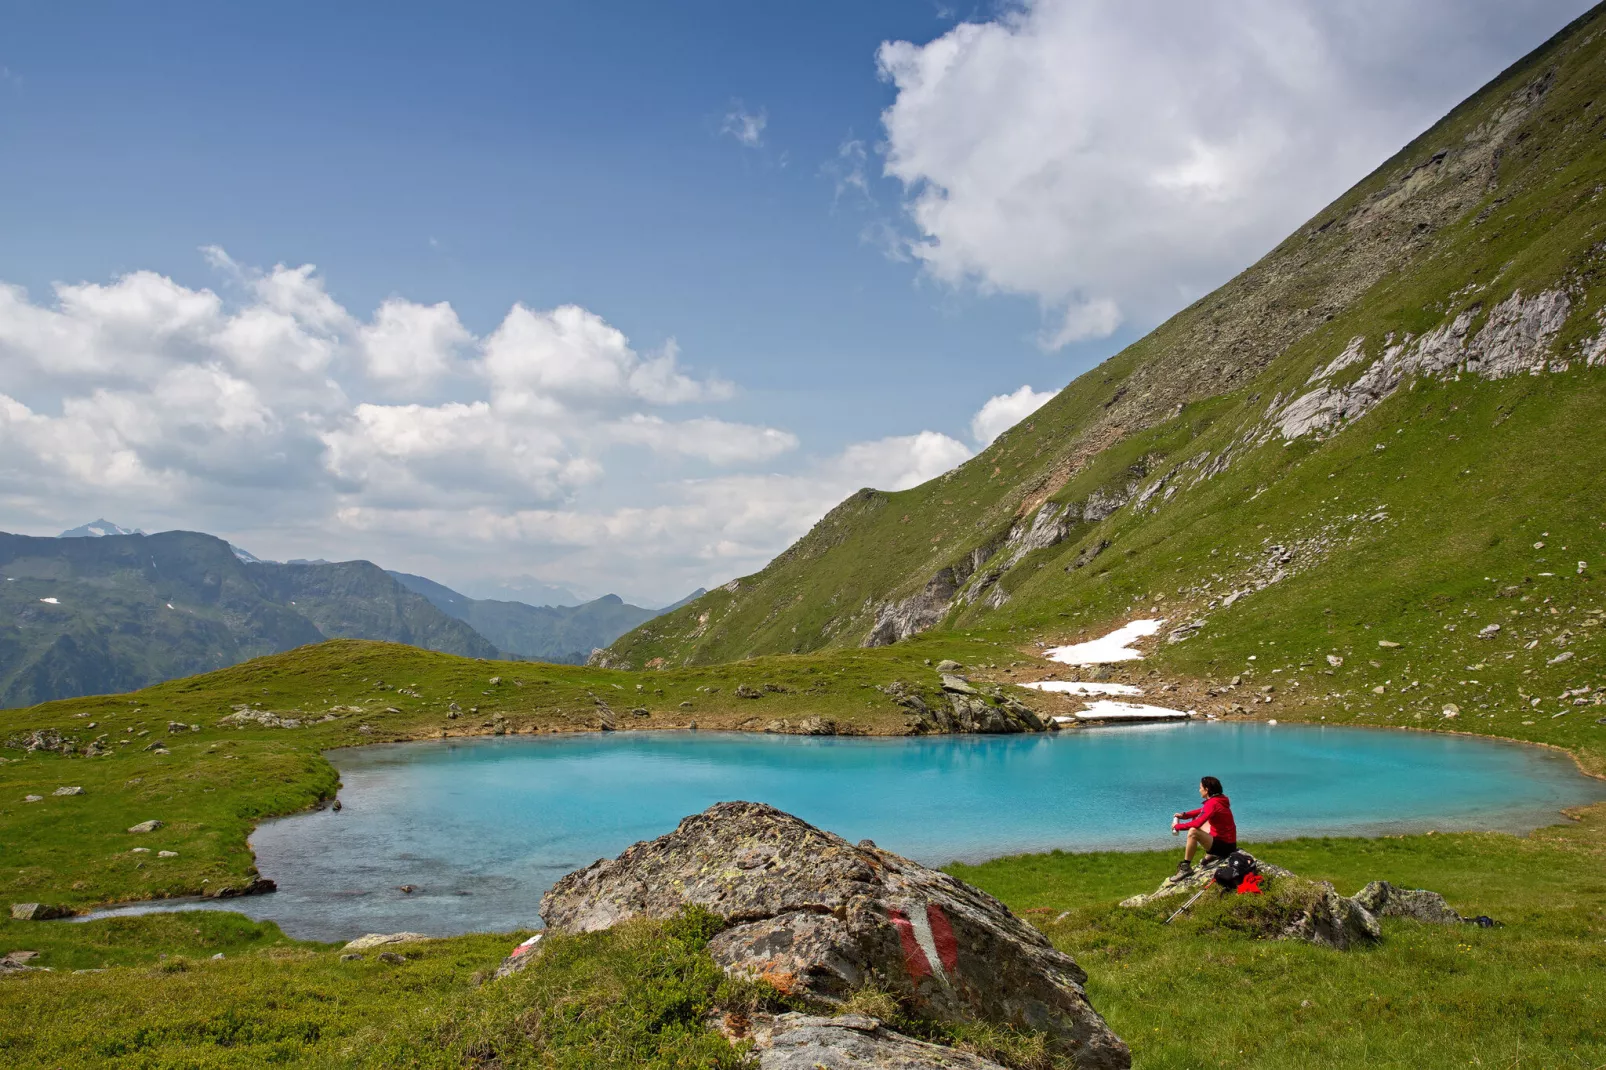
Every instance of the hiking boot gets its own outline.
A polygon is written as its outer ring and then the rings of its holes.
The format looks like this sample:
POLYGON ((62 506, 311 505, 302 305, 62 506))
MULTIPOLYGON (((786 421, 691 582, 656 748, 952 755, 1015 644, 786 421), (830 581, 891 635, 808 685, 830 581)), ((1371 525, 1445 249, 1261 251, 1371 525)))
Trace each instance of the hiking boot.
POLYGON ((1193 874, 1193 867, 1191 862, 1185 859, 1179 863, 1175 874, 1170 877, 1169 881, 1175 883, 1186 879, 1193 874))

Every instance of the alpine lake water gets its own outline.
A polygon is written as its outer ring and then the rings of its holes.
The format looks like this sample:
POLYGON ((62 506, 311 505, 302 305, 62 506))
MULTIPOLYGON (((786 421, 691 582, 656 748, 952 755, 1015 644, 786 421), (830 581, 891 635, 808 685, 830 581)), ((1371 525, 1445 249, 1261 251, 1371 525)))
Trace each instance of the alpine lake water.
MULTIPOLYGON (((279 883, 277 894, 203 904, 278 922, 292 937, 340 941, 368 932, 416 931, 433 935, 538 927, 539 896, 565 873, 671 830, 681 818, 725 799, 767 802, 853 841, 861 838, 933 866, 1044 850, 1155 849, 1177 846, 1168 829, 1171 813, 1197 805, 1197 778, 1207 772, 1223 779, 1246 844, 1307 835, 1353 836, 1482 828, 1521 832, 1561 820, 1558 810, 1606 798, 1606 785, 1581 775, 1567 756, 1535 747, 1447 734, 1291 725, 1195 723, 1083 729, 1043 735, 903 738, 821 738, 699 732, 633 732, 381 745, 330 752, 342 778, 341 807, 267 822, 251 838, 261 872, 279 883)), ((93 916, 203 905, 171 901, 97 913, 93 916)))

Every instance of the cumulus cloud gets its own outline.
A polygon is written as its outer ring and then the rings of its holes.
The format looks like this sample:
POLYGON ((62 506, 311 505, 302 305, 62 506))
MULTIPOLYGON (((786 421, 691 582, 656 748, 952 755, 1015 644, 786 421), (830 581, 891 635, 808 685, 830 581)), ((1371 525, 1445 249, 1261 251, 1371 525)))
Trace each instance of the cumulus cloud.
POLYGON ((358 328, 358 337, 368 376, 374 380, 416 390, 426 389, 449 371, 457 354, 472 342, 472 335, 461 323, 454 309, 446 301, 427 306, 391 297, 375 313, 371 322, 358 328))
POLYGON ((550 577, 608 574, 618 584, 645 584, 662 575, 727 578, 754 572, 813 525, 824 513, 863 486, 900 491, 932 479, 972 456, 965 444, 940 433, 926 432, 853 444, 837 454, 811 461, 798 472, 737 474, 679 481, 664 486, 657 503, 604 510, 538 508, 506 509, 490 505, 462 510, 350 506, 337 516, 342 526, 374 536, 403 536, 489 554, 510 546, 543 545, 552 552, 550 577))
POLYGON ((989 399, 973 417, 970 427, 973 438, 982 447, 989 445, 1001 434, 1026 418, 1055 396, 1053 392, 1038 392, 1028 385, 1024 385, 1012 393, 997 395, 989 399))
POLYGON ((807 455, 792 432, 687 408, 731 401, 734 385, 685 367, 674 342, 645 353, 597 313, 573 304, 545 310, 516 305, 481 338, 464 325, 451 305, 389 298, 366 316, 343 307, 311 266, 250 269, 213 248, 206 259, 224 278, 219 290, 191 287, 152 272, 134 272, 105 283, 61 284, 46 301, 0 284, 0 528, 50 532, 104 514, 153 531, 172 527, 211 530, 266 556, 367 557, 394 567, 471 580, 535 574, 600 590, 619 587, 666 599, 759 567, 847 495, 865 485, 895 491, 929 480, 971 456, 963 442, 933 431, 855 443, 828 457, 807 455))
POLYGON ((686 375, 677 367, 678 349, 671 340, 658 355, 643 358, 632 348, 624 334, 587 309, 571 305, 543 312, 516 305, 484 344, 483 371, 506 407, 542 409, 554 399, 583 402, 634 401, 668 405, 730 397, 733 387, 719 380, 698 381, 686 375))
POLYGON ((989 21, 961 23, 930 43, 886 42, 878 52, 879 69, 897 93, 884 115, 886 174, 902 181, 916 237, 905 246, 933 277, 1036 298, 1045 308, 1044 344, 1051 348, 1112 333, 1124 320, 1154 321, 1217 285, 1265 251, 1487 79, 1587 6, 1580 0, 1361 0, 1340 6, 1313 0, 1249 0, 1233 4, 1118 3, 1113 0, 1023 0, 989 21))
POLYGON ((597 314, 572 305, 543 311, 516 305, 485 339, 475 338, 448 303, 422 304, 392 297, 365 319, 354 315, 333 298, 311 265, 253 270, 211 247, 203 252, 239 301, 144 270, 104 283, 57 284, 51 301, 35 301, 20 287, 0 283, 0 363, 8 393, 0 394, 0 446, 9 461, 0 475, 0 496, 10 503, 35 503, 94 491, 131 497, 142 509, 240 497, 244 487, 294 487, 299 509, 330 509, 346 498, 408 505, 481 503, 492 498, 513 505, 556 502, 602 476, 601 453, 624 446, 727 466, 766 460, 798 445, 789 432, 704 417, 674 421, 633 411, 730 398, 731 384, 684 370, 673 342, 645 355, 597 314), (395 404, 363 393, 424 393, 449 374, 471 398, 395 404))

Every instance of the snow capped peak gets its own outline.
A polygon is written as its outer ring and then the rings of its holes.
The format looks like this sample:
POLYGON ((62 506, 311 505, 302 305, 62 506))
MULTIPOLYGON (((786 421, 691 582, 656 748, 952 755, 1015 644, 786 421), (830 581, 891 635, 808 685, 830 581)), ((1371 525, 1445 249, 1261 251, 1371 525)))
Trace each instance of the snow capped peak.
POLYGON ((85 537, 101 537, 115 535, 141 535, 145 534, 142 530, 124 528, 102 518, 80 526, 62 532, 58 537, 64 538, 85 537))
POLYGON ((240 547, 230 543, 229 548, 237 559, 244 563, 265 563, 264 560, 259 558, 240 547))

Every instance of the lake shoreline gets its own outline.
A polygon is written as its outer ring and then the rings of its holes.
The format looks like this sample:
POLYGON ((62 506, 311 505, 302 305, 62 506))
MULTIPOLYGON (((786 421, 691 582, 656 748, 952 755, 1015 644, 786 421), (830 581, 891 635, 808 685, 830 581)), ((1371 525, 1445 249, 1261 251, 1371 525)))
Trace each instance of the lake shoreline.
MULTIPOLYGON (((1251 839, 1267 845, 1315 837, 1356 844, 1414 835, 1492 830, 1519 838, 1562 824, 1600 802, 1592 792, 1570 796, 1553 777, 1584 772, 1576 761, 1564 767, 1541 758, 1470 760, 1480 752, 1431 746, 1431 732, 1413 733, 1424 747, 1355 742, 1380 736, 1320 722, 1288 723, 1296 739, 1252 717, 1236 723, 1202 722, 1195 726, 1111 727, 1095 732, 996 735, 788 737, 784 734, 656 728, 614 733, 591 731, 433 734, 326 749, 318 755, 348 784, 383 793, 346 801, 345 818, 313 816, 330 808, 333 795, 306 809, 254 823, 249 844, 253 862, 295 896, 280 917, 290 920, 309 910, 309 938, 320 940, 345 917, 427 910, 464 918, 474 931, 514 931, 504 924, 473 925, 473 917, 513 906, 512 921, 562 867, 580 864, 671 828, 676 820, 712 799, 751 798, 774 803, 850 840, 864 834, 928 865, 979 865, 1005 858, 1057 853, 1135 855, 1170 850, 1114 808, 1074 818, 1061 784, 1100 790, 1098 774, 1089 782, 1087 764, 1135 760, 1148 773, 1129 785, 1146 809, 1156 807, 1155 795, 1196 761, 1246 764, 1224 777, 1241 778, 1278 770, 1288 757, 1331 752, 1312 769, 1318 799, 1330 797, 1332 769, 1358 762, 1386 780, 1391 769, 1477 769, 1534 783, 1533 793, 1512 792, 1513 804, 1499 813, 1450 792, 1441 811, 1418 791, 1401 793, 1399 813, 1423 816, 1392 819, 1387 805, 1329 814, 1274 778, 1264 787, 1245 790, 1264 832, 1251 839), (581 816, 543 810, 533 826, 507 815, 498 818, 510 831, 479 857, 463 857, 432 842, 430 813, 442 828, 456 828, 463 820, 460 803, 442 807, 439 786, 546 781, 555 769, 570 775, 615 760, 711 765, 726 784, 703 782, 699 800, 684 802, 671 791, 653 814, 598 841, 587 831, 613 809, 581 792, 571 802, 581 816), (970 800, 931 810, 942 836, 911 832, 905 806, 925 814, 920 795, 905 798, 902 772, 881 781, 888 798, 869 809, 884 816, 871 825, 831 809, 844 781, 859 782, 873 769, 901 770, 919 778, 943 771, 938 796, 970 800), (377 813, 400 799, 410 803, 405 840, 372 839, 387 826, 377 813), (338 867, 322 865, 308 855, 309 836, 342 859, 338 867), (532 892, 482 889, 483 879, 512 880, 532 892), (315 825, 280 831, 262 843, 263 830, 311 818, 315 825), (330 899, 333 888, 362 888, 362 901, 330 899), (392 895, 393 888, 417 883, 427 891, 405 899, 392 895), (1020 815, 991 832, 989 812, 1020 815), (430 857, 450 858, 444 869, 418 868, 430 857), (460 914, 447 894, 473 894, 460 914), (533 867, 507 869, 514 854, 533 867), (1312 825, 1306 815, 1321 811, 1327 823, 1312 825), (450 744, 447 748, 414 749, 420 743, 450 744), (541 845, 525 858, 524 842, 541 845), (1032 798, 1052 809, 1041 816, 1032 798), (1018 769, 1030 772, 1017 787, 1018 769)), ((76 916, 79 920, 144 907, 153 911, 242 909, 249 904, 203 901, 188 894, 95 901, 76 916)), ((527 805, 488 785, 480 789, 497 805, 527 805)), ((1441 732, 1464 741, 1523 742, 1476 733, 1441 732)), ((400 927, 430 931, 420 919, 400 927)), ((1177 804, 1161 799, 1166 815, 1177 804)))

